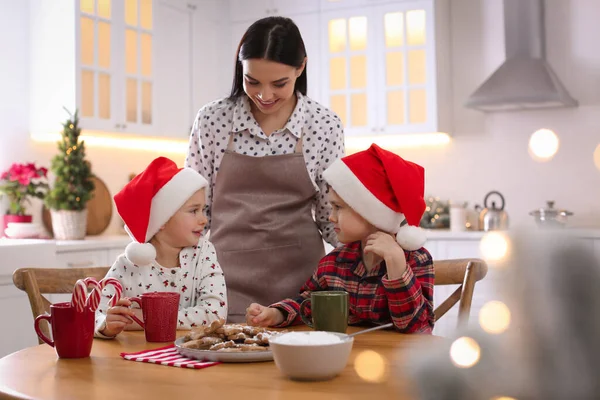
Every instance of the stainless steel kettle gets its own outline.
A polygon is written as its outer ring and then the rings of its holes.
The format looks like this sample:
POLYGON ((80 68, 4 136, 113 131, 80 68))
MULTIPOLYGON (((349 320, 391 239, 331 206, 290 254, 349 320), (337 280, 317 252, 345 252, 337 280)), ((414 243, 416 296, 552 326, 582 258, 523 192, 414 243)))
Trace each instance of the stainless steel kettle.
POLYGON ((491 191, 484 197, 484 209, 480 212, 479 219, 479 226, 481 230, 485 231, 500 230, 504 230, 508 229, 508 223, 509 221, 507 212, 504 211, 505 201, 501 193, 497 191, 491 191), (495 200, 491 202, 491 207, 488 206, 488 198, 493 195, 498 195, 501 201, 501 206, 497 209, 495 200))

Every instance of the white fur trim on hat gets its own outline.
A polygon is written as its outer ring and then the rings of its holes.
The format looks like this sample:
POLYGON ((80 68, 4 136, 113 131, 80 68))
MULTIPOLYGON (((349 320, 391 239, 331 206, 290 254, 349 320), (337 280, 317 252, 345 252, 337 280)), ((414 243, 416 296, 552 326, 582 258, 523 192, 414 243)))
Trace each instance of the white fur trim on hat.
POLYGON ((425 243, 427 239, 426 233, 422 228, 406 224, 400 228, 396 234, 396 240, 403 249, 408 251, 412 251, 420 249, 425 243))
POLYGON ((141 266, 147 266, 151 264, 155 261, 156 257, 156 250, 154 246, 150 243, 146 243, 142 244, 137 242, 133 242, 128 244, 125 250, 125 255, 128 260, 134 264, 141 266))
POLYGON ((383 203, 365 187, 349 168, 341 159, 336 159, 323 173, 323 177, 327 182, 343 200, 359 214, 374 226, 386 232, 396 233, 401 223, 404 219, 404 215, 393 210, 383 203))
POLYGON ((207 186, 209 182, 192 168, 183 168, 176 174, 156 193, 152 199, 147 231, 145 241, 149 241, 160 229, 195 192, 207 186))

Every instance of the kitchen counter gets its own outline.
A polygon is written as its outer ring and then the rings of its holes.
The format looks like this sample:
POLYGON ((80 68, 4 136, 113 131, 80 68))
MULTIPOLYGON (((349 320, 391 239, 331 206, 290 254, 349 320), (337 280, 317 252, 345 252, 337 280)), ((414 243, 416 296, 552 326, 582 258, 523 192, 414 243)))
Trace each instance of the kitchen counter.
POLYGON ((54 246, 56 252, 79 251, 101 249, 108 247, 117 247, 122 246, 123 248, 132 241, 127 235, 120 235, 102 236, 91 236, 87 237, 83 240, 65 240, 43 239, 18 239, 0 238, 0 246, 10 246, 37 245, 46 245, 54 246))

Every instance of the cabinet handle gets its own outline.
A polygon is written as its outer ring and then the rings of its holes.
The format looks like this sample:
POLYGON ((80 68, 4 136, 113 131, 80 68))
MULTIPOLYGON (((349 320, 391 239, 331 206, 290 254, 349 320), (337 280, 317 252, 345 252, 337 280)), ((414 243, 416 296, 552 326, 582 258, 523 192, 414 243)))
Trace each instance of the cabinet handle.
POLYGON ((126 124, 122 124, 121 127, 122 129, 126 129, 127 127, 127 125, 126 124))
POLYGON ((115 128, 118 129, 120 129, 121 125, 119 124, 115 124, 115 128))
POLYGON ((272 10, 273 14, 277 14, 278 13, 278 9, 274 9, 272 10))
POLYGON ((187 8, 193 11, 195 11, 197 8, 197 6, 192 4, 189 4, 188 2, 187 7, 187 8))
POLYGON ((90 267, 94 265, 94 262, 92 261, 87 261, 83 262, 68 262, 67 265, 68 267, 73 268, 77 268, 90 267))
POLYGON ((371 132, 375 133, 377 130, 377 128, 371 128, 371 132))

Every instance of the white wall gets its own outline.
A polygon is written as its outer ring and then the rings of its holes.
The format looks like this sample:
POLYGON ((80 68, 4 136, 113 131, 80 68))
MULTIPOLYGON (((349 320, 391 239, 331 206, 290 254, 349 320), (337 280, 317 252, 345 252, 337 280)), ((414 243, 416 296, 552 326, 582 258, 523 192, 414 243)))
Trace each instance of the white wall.
POLYGON ((572 96, 580 102, 579 108, 487 114, 463 108, 462 103, 502 62, 504 55, 501 16, 495 12, 501 9, 501 0, 452 0, 452 68, 454 100, 454 128, 452 143, 444 148, 420 150, 400 150, 399 153, 423 165, 426 169, 426 188, 429 193, 445 198, 462 199, 481 204, 486 193, 491 190, 498 190, 505 195, 508 212, 513 223, 533 224, 529 211, 544 206, 546 200, 555 200, 557 206, 571 210, 575 213, 572 223, 578 226, 600 226, 600 171, 595 168, 593 161, 593 151, 600 143, 600 53, 598 45, 600 38, 600 0, 546 0, 547 30, 547 59, 572 96), (559 135, 561 147, 551 162, 541 163, 531 160, 527 148, 530 135, 539 128, 551 128, 559 135))
MULTIPOLYGON (((535 111, 484 115, 480 112, 464 109, 461 104, 501 62, 503 57, 501 17, 495 13, 499 0, 452 0, 452 44, 455 127, 451 144, 443 148, 399 150, 400 154, 423 165, 427 172, 427 191, 442 198, 463 199, 472 203, 481 203, 485 194, 495 188, 506 196, 508 211, 514 223, 530 223, 529 211, 544 205, 546 200, 555 200, 557 205, 575 212, 574 224, 578 226, 600 225, 600 172, 594 166, 591 153, 600 142, 600 52, 597 47, 600 36, 600 0, 547 0, 547 35, 548 57, 552 66, 573 97, 580 102, 580 108, 535 111), (554 128, 561 140, 561 150, 551 162, 541 164, 534 161, 528 156, 527 145, 530 134, 540 127, 554 128)), ((0 49, 2 56, 0 67, 0 170, 7 168, 12 162, 33 160, 46 164, 56 152, 55 146, 34 144, 28 139, 28 1, 0 0, 0 49)), ((87 148, 94 170, 114 194, 126 183, 128 174, 142 169, 157 153, 87 148)), ((118 232, 118 218, 114 217, 108 232, 118 232)), ((184 155, 169 155, 181 165, 184 155)), ((34 215, 39 215, 40 204, 36 204, 34 215)))

